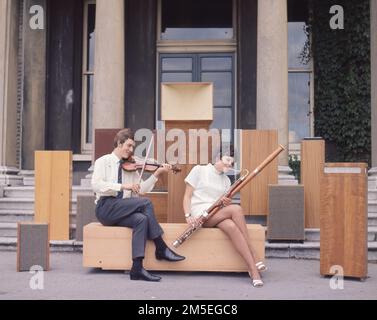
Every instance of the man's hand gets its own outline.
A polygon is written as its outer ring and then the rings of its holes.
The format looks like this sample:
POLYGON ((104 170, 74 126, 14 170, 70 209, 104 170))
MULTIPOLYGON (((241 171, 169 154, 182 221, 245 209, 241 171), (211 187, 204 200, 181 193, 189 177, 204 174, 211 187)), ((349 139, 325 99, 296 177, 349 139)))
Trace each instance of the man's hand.
POLYGON ((168 164, 162 164, 162 167, 158 168, 155 172, 154 175, 158 178, 161 174, 166 173, 170 170, 172 169, 172 165, 168 164))
POLYGON ((140 191, 140 185, 138 184, 123 184, 122 186, 122 190, 130 190, 135 193, 139 193, 140 191))

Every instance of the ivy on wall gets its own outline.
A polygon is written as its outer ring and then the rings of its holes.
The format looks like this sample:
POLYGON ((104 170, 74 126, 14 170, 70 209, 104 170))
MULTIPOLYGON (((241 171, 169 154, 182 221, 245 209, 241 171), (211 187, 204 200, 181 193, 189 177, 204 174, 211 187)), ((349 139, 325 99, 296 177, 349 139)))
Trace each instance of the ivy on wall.
POLYGON ((315 135, 323 137, 326 141, 326 161, 361 161, 370 163, 371 146, 370 65, 370 21, 369 0, 360 0, 356 1, 346 0, 309 0, 310 26, 312 35, 311 52, 313 56, 315 80, 315 104, 314 108, 315 122, 315 135), (329 22, 333 15, 329 12, 331 5, 341 5, 344 10, 344 29, 331 30, 329 22))

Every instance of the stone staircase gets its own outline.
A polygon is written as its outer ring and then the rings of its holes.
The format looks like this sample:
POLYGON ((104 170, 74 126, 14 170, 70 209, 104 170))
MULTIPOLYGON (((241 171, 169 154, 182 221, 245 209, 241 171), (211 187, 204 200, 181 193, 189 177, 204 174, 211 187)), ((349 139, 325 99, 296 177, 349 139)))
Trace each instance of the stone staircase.
MULTIPOLYGON (((32 221, 34 213, 34 186, 19 186, 17 187, 5 187, 0 201, 0 251, 11 250, 16 250, 17 238, 17 222, 22 221, 32 221)), ((266 242, 266 257, 295 258, 319 259, 320 237, 319 229, 305 229, 305 243, 270 243, 266 242)), ((368 257, 370 262, 377 262, 377 189, 368 189, 368 257)), ((77 195, 92 195, 92 190, 86 186, 74 186, 72 190, 71 204, 70 229, 70 239, 75 239, 75 226, 77 203, 77 195)), ((67 241, 51 241, 51 251, 70 251, 82 251, 82 243, 75 240, 67 241)), ((264 216, 260 221, 248 221, 265 224, 264 216)), ((295 183, 286 178, 287 184, 293 184, 295 183)), ((281 182, 279 175, 279 183, 281 182)))
MULTIPOLYGON (((9 243, 10 238, 17 238, 17 222, 32 221, 34 216, 34 186, 17 186, 15 187, 4 187, 2 197, 0 197, 0 249, 1 251, 2 241, 9 243)), ((72 190, 71 199, 70 230, 70 237, 72 240, 75 236, 76 213, 77 209, 77 195, 93 195, 91 188, 79 186, 73 186, 72 190)))

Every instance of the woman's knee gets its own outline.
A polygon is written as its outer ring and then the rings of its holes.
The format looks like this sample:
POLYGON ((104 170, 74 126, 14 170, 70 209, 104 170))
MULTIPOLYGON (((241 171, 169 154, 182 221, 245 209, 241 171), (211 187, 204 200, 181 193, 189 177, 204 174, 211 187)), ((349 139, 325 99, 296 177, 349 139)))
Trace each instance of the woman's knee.
POLYGON ((231 232, 235 230, 236 230, 237 227, 235 223, 230 219, 225 219, 218 225, 220 229, 225 230, 223 231, 231 232))
POLYGON ((243 217, 244 215, 242 207, 239 205, 231 205, 232 207, 230 208, 232 213, 232 216, 241 216, 243 217))

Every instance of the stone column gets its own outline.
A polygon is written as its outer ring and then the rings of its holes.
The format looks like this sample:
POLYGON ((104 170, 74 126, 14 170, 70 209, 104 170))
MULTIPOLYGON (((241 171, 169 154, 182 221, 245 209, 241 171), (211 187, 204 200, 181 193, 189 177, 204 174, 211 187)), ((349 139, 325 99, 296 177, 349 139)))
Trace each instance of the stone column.
MULTIPOLYGON (((287 0, 262 0, 258 2, 258 22, 257 67, 257 130, 268 130, 273 129, 278 130, 279 143, 288 147, 288 54, 287 45, 288 37, 287 14, 287 0)), ((284 166, 288 165, 288 153, 286 152, 279 157, 279 165, 284 166)))
MULTIPOLYGON (((46 25, 41 29, 35 29, 30 28, 29 24, 31 16, 30 9, 33 5, 37 5, 41 7, 46 15, 46 0, 24 0, 23 17, 23 43, 22 47, 23 53, 23 65, 24 83, 23 87, 22 136, 22 159, 21 166, 22 170, 20 173, 24 178, 24 185, 34 185, 34 150, 45 150, 45 110, 46 66, 46 25)), ((43 21, 46 23, 46 16, 43 21)))
MULTIPOLYGON (((94 130, 101 128, 124 128, 125 83, 125 14, 124 0, 96 0, 95 49, 94 80, 93 106, 93 150, 92 154, 94 158, 95 135, 94 130)), ((90 186, 90 180, 93 169, 93 165, 88 169, 89 173, 86 178, 81 180, 81 186, 90 186)))
POLYGON ((370 0, 370 9, 371 19, 370 23, 371 27, 371 88, 371 128, 372 150, 372 167, 369 173, 369 187, 377 188, 377 0, 370 0))
POLYGON ((19 171, 17 158, 18 148, 17 110, 17 64, 18 42, 18 1, 10 0, 2 0, 0 3, 0 185, 17 185, 22 183, 22 178, 17 175, 19 171))
POLYGON ((124 9, 124 0, 96 0, 95 49, 94 81, 93 116, 93 129, 104 128, 122 128, 124 125, 124 92, 125 66, 124 9))

